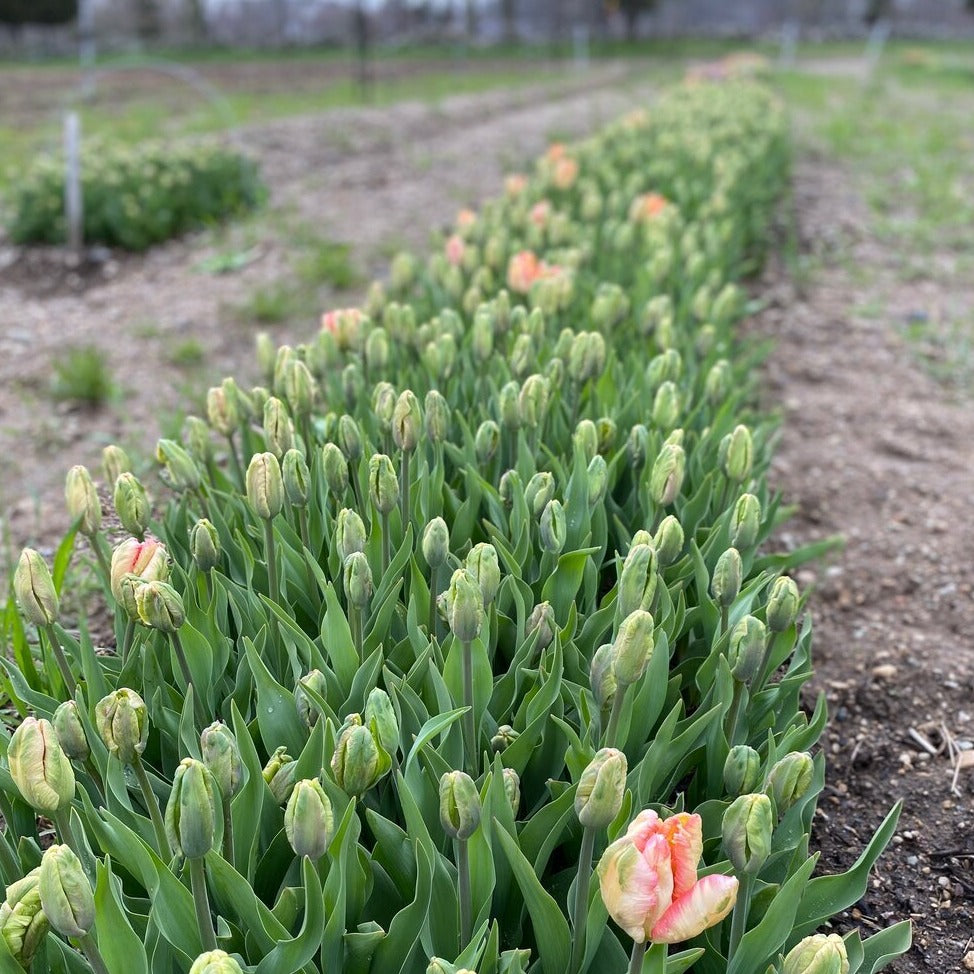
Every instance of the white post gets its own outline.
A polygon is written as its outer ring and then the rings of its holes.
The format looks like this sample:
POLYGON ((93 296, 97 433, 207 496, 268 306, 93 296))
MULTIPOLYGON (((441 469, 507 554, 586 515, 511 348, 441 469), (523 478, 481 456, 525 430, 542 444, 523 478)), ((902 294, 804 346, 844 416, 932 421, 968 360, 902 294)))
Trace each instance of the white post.
POLYGON ((572 32, 573 40, 573 55, 574 67, 579 70, 583 70, 587 68, 589 64, 589 33, 588 28, 585 24, 575 25, 572 32))
POLYGON ((891 31, 891 22, 885 18, 879 20, 872 26, 866 46, 867 76, 872 77, 878 66, 891 31))
POLYGON ((80 122, 78 114, 74 111, 66 113, 64 129, 65 169, 65 214, 68 246, 80 259, 83 243, 83 205, 80 170, 80 122))
POLYGON ((798 39, 800 31, 800 25, 797 21, 789 20, 783 24, 781 32, 781 45, 779 59, 779 63, 782 68, 791 68, 794 64, 798 39))

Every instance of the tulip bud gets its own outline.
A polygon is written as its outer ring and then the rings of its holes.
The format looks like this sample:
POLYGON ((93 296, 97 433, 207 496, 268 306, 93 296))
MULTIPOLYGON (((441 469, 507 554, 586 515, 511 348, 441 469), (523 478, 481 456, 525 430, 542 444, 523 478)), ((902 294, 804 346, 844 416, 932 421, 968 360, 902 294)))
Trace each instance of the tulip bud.
POLYGON ((479 464, 486 464, 491 460, 498 448, 500 440, 500 429, 493 420, 486 420, 478 427, 475 437, 475 451, 479 464))
POLYGON ((756 541, 761 522, 761 507, 760 502, 756 496, 745 492, 736 503, 731 518, 731 544, 740 550, 752 547, 756 541))
POLYGON ((264 405, 263 418, 263 426, 265 439, 268 451, 279 461, 294 445, 294 435, 293 426, 284 403, 278 398, 271 396, 264 405))
POLYGON ((497 553, 493 545, 488 543, 477 543, 468 554, 465 565, 468 571, 472 574, 479 584, 485 609, 492 603, 497 593, 501 577, 497 553))
POLYGON ((570 350, 567 370, 573 380, 580 384, 590 379, 601 375, 605 367, 606 359, 606 345, 604 337, 599 332, 581 332, 575 336, 570 350))
POLYGON ((395 469, 389 457, 384 454, 375 454, 369 460, 369 486, 372 503, 381 514, 388 515, 397 506, 399 498, 399 484, 395 469))
POLYGON ((587 473, 588 502, 590 507, 596 507, 602 503, 608 487, 608 469, 604 457, 599 455, 592 458, 588 466, 587 473))
POLYGON ((512 373, 519 377, 530 371, 535 366, 535 353, 534 344, 529 334, 524 333, 517 335, 511 352, 510 363, 512 373))
POLYGON ((615 656, 614 646, 610 644, 602 644, 593 656, 590 668, 590 684, 596 703, 600 710, 605 710, 613 701, 618 687, 618 683, 613 667, 615 656))
POLYGON ((276 351, 271 385, 274 393, 279 396, 283 394, 284 384, 284 374, 289 365, 295 358, 295 352, 292 346, 288 345, 281 345, 276 351))
POLYGON ((335 827, 334 814, 331 802, 317 779, 306 779, 296 782, 287 804, 284 817, 285 830, 289 843, 297 856, 318 860, 325 854, 334 834, 335 827))
POLYGON ((785 956, 781 969, 781 974, 849 974, 850 965, 844 940, 839 934, 814 934, 803 939, 785 956))
POLYGON ((502 772, 504 789, 506 797, 510 805, 515 820, 519 811, 521 799, 520 778, 516 771, 510 768, 504 768, 502 772))
POLYGON ((366 364, 370 374, 384 371, 388 365, 390 349, 388 335, 385 329, 381 327, 375 327, 369 334, 364 345, 364 353, 366 364))
POLYGON ((212 775, 202 762, 191 758, 184 758, 177 767, 165 815, 165 829, 170 844, 174 851, 188 859, 203 858, 213 847, 216 818, 216 786, 212 775))
POLYGON ((114 444, 104 447, 102 454, 102 469, 106 483, 114 484, 120 475, 131 470, 131 462, 123 448, 114 444))
POLYGON ((300 417, 307 417, 311 415, 317 394, 317 387, 314 379, 307 365, 302 360, 295 358, 290 361, 285 369, 283 377, 283 395, 294 415, 300 417))
POLYGON ((285 453, 282 465, 282 476, 284 489, 288 499, 293 507, 303 507, 307 505, 309 497, 309 481, 310 475, 308 467, 303 455, 299 450, 292 448, 285 453))
POLYGON ((498 407, 499 417, 506 430, 515 431, 521 426, 521 419, 519 403, 519 392, 520 388, 517 382, 512 380, 504 385, 500 390, 498 407))
POLYGON ((143 753, 146 746, 149 726, 146 706, 141 696, 132 689, 120 688, 101 699, 95 708, 95 721, 98 732, 110 753, 117 756, 124 765, 132 764, 143 753))
POLYGON ((265 332, 259 332, 255 337, 255 348, 258 365, 261 373, 268 382, 272 381, 277 354, 277 350, 270 336, 265 332))
POLYGON ((372 403, 372 410, 377 419, 380 428, 386 433, 391 432, 393 415, 398 396, 393 386, 388 381, 381 381, 373 388, 372 403))
POLYGON ((213 455, 213 449, 211 439, 211 430, 203 420, 196 416, 190 415, 185 418, 181 431, 181 439, 188 453, 186 455, 192 460, 200 461, 205 464, 211 460, 213 455))
POLYGON ((599 441, 597 429, 594 422, 588 419, 583 419, 577 425, 573 437, 573 445, 583 456, 587 464, 597 454, 599 441))
POLYGON ((709 371, 705 380, 705 394, 711 405, 717 405, 724 401, 730 392, 733 380, 733 373, 729 361, 721 359, 714 364, 709 371))
POLYGON ((790 752, 778 761, 769 771, 764 790, 774 801, 779 818, 784 816, 789 809, 807 794, 812 784, 814 769, 813 759, 807 752, 790 752))
POLYGON ((203 730, 200 737, 201 757, 223 799, 229 801, 239 790, 243 781, 243 763, 235 736, 226 724, 216 721, 203 730))
POLYGON ((743 568, 740 554, 736 548, 731 547, 726 550, 717 561, 711 581, 711 594, 720 607, 729 607, 736 599, 740 591, 743 568))
POLYGON ((215 526, 205 517, 195 522, 190 531, 189 539, 191 554, 199 570, 203 572, 209 572, 220 564, 222 553, 219 535, 215 526))
POLYGON ((69 806, 75 794, 75 777, 69 760, 51 723, 47 720, 28 717, 15 730, 9 741, 7 755, 10 775, 25 801, 36 811, 49 817, 69 806))
POLYGON ((481 589, 477 579, 465 568, 459 568, 453 574, 446 599, 447 611, 447 619, 454 636, 462 643, 470 643, 479 636, 485 619, 484 605, 481 589))
POLYGON ((657 428, 666 430, 674 427, 678 420, 681 406, 678 389, 673 381, 665 381, 659 387, 656 393, 652 411, 652 422, 657 428))
POLYGON ((667 349, 666 351, 654 357, 647 366, 646 373, 647 380, 650 386, 658 389, 665 381, 675 382, 679 379, 682 372, 682 359, 679 352, 674 349, 667 349))
POLYGON ((554 495, 555 487, 555 481, 551 472, 543 471, 532 476, 525 489, 525 500, 528 508, 534 517, 539 517, 554 495))
POLYGON ((85 761, 91 752, 85 731, 80 719, 77 703, 73 700, 68 700, 59 705, 52 716, 52 724, 65 755, 71 760, 85 761))
POLYGON ((338 445, 345 458, 350 461, 355 461, 359 459, 362 453, 362 440, 358 425, 351 416, 344 414, 339 418, 338 433, 338 445))
POLYGON ((523 487, 521 479, 516 470, 511 469, 504 472, 500 479, 498 486, 498 492, 500 499, 506 508, 512 508, 514 500, 519 493, 523 495, 523 487))
POLYGON ((364 713, 364 721, 377 735, 382 748, 391 755, 397 754, 400 744, 400 729, 398 717, 388 693, 377 687, 371 690, 368 696, 364 713))
POLYGON ((732 675, 739 681, 749 685, 760 669, 764 654, 767 637, 766 626, 753 615, 747 615, 740 620, 731 631, 728 647, 727 656, 732 675))
POLYGON ((39 867, 34 869, 22 879, 10 883, 7 887, 4 901, 0 908, 0 934, 14 960, 25 970, 29 970, 34 957, 50 926, 46 915, 43 911, 38 885, 39 867))
POLYGON ((122 473, 115 483, 114 494, 114 506, 119 519, 125 530, 139 537, 143 536, 148 522, 150 511, 148 499, 144 487, 132 473, 122 473))
POLYGON ((654 618, 648 611, 637 609, 624 619, 620 626, 614 644, 613 672, 618 683, 622 687, 634 684, 642 678, 651 659, 654 649, 654 618))
POLYGON ((140 620, 145 625, 166 633, 176 632, 185 622, 185 612, 181 596, 168 582, 154 580, 138 586, 135 590, 135 598, 140 620))
POLYGON ((617 601, 617 613, 619 618, 624 619, 637 609, 651 611, 658 584, 657 554, 655 550, 650 544, 640 544, 631 547, 620 572, 617 601))
POLYGON ((787 576, 782 576, 774 581, 767 603, 766 616, 768 629, 773 633, 783 632, 794 625, 797 615, 800 598, 798 589, 794 580, 787 576))
POLYGON ((684 544, 684 532, 678 519, 672 515, 667 515, 660 524, 653 540, 653 545, 657 552, 658 562, 661 568, 673 564, 679 557, 682 552, 684 544))
POLYGON ((536 630, 538 633, 536 648, 542 650, 548 647, 552 641, 557 628, 553 608, 550 602, 545 601, 536 605, 528 618, 525 628, 525 638, 530 637, 536 630))
POLYGON ((737 873, 754 875, 760 871, 770 854, 774 826, 771 803, 766 794, 744 794, 736 799, 725 811, 722 822, 723 848, 737 873))
POLYGON ((443 442, 449 435, 451 423, 451 409, 446 399, 436 390, 430 390, 426 395, 424 402, 424 424, 426 435, 433 444, 443 442))
POLYGON ((301 677, 296 684, 293 696, 298 715, 307 727, 313 727, 317 722, 321 714, 318 705, 305 688, 310 688, 314 693, 323 698, 327 695, 327 680, 319 669, 313 669, 308 673, 301 677))
POLYGON ((364 523, 357 512, 348 508, 343 508, 336 517, 335 546, 340 560, 343 565, 351 553, 364 551, 367 536, 364 523))
POLYGON ((282 511, 284 499, 284 486, 279 462, 274 453, 267 452, 253 455, 246 474, 246 491, 249 503, 257 515, 264 520, 271 520, 282 511))
POLYGON ((548 360, 544 372, 544 377, 548 384, 549 389, 554 390, 560 390, 564 383, 565 371, 564 361, 558 357, 553 357, 548 360))
POLYGON ((630 550, 642 544, 646 544, 655 547, 653 536, 645 529, 638 529, 632 537, 630 541, 630 550))
POLYGON ((750 476, 753 460, 753 443, 751 433, 745 425, 738 425, 729 436, 724 457, 723 468, 725 474, 729 480, 735 483, 742 483, 750 476))
POLYGON ((469 838, 478 828, 481 818, 481 799, 475 783, 469 775, 462 771, 451 771, 442 775, 439 784, 440 821, 443 829, 451 837, 461 841, 469 838))
POLYGON ((598 453, 604 456, 610 452, 614 447, 618 433, 618 427, 615 421, 611 417, 602 416, 595 423, 597 434, 597 447, 598 453))
POLYGON ((374 786, 388 771, 391 763, 388 753, 380 747, 370 728, 360 725, 353 725, 346 728, 339 736, 331 762, 331 767, 334 778, 339 787, 352 797, 358 797, 374 786))
POLYGON ((518 395, 518 408, 520 417, 524 426, 530 429, 536 428, 543 420, 547 409, 549 396, 549 389, 547 380, 539 374, 535 373, 525 379, 518 395))
POLYGON ((275 750, 262 770, 262 775, 269 788, 276 803, 280 805, 286 802, 292 791, 294 784, 297 761, 291 758, 285 746, 280 746, 275 750))
POLYGON ((563 550, 566 540, 567 528, 563 506, 558 500, 552 499, 545 507, 542 513, 540 523, 540 537, 542 546, 546 552, 557 555, 563 550))
POLYGON ((678 497, 684 478, 686 457, 682 447, 674 444, 664 444, 656 458, 650 475, 650 496, 656 506, 665 507, 672 503, 678 497))
POLYGON ((491 748, 494 753, 498 753, 504 750, 517 740, 520 735, 511 725, 504 724, 498 727, 497 731, 491 739, 491 748))
POLYGON ((636 424, 631 429, 627 441, 627 452, 631 463, 634 467, 638 467, 645 463, 648 455, 649 443, 649 432, 644 424, 636 424))
POLYGON ((615 819, 621 809, 626 785, 627 763, 625 755, 615 748, 603 748, 597 752, 580 777, 577 788, 574 803, 575 810, 581 824, 587 828, 604 829, 615 819))
POLYGON ((491 313, 485 306, 475 313, 471 331, 471 347, 475 360, 482 363, 486 361, 492 354, 494 345, 494 327, 491 313))
POLYGON ((338 446, 332 443, 326 443, 322 449, 322 467, 329 490, 332 494, 339 498, 343 497, 348 487, 349 482, 348 465, 346 458, 338 446))
POLYGON ((201 954, 193 963, 188 974, 243 974, 243 970, 233 957, 222 950, 215 950, 201 954))
POLYGON ((169 575, 169 557, 164 545, 154 540, 140 542, 133 537, 120 543, 113 552, 110 570, 111 590, 117 602, 123 603, 123 584, 126 576, 134 576, 139 582, 164 581, 169 575))
POLYGON ((156 458, 163 468, 161 472, 162 479, 173 490, 181 493, 186 491, 195 490, 199 487, 202 479, 200 470, 196 462, 181 445, 170 439, 161 439, 157 442, 156 453, 156 458))
POLYGON ((79 532, 88 537, 95 535, 101 526, 102 511, 98 495, 87 468, 81 465, 76 465, 69 469, 66 479, 65 492, 68 513, 72 521, 79 520, 79 532))
POLYGON ((95 916, 94 895, 89 881, 85 874, 79 858, 68 845, 52 845, 44 852, 39 869, 37 886, 43 911, 52 927, 64 937, 83 938, 94 924, 95 916))
POLYGON ((761 766, 761 760, 757 751, 746 745, 738 745, 730 749, 723 771, 723 783, 728 794, 732 796, 738 796, 753 792, 759 783, 761 766))
POLYGON ((434 569, 438 568, 445 563, 449 554, 449 547, 450 541, 448 528, 442 517, 436 517, 427 524, 422 539, 422 550, 424 558, 430 568, 434 569))
POLYGON ((343 563, 343 579, 346 596, 351 606, 360 609, 367 607, 374 590, 372 573, 367 558, 363 552, 351 552, 343 563))
POLYGON ((14 577, 14 589, 17 601, 25 617, 37 627, 48 627, 57 621, 59 609, 59 599, 47 564, 38 552, 30 548, 24 548, 20 556, 14 577))
POLYGON ((226 386, 211 387, 207 392, 206 405, 207 420, 212 428, 218 433, 226 437, 232 436, 239 424, 240 420, 237 400, 232 396, 227 394, 226 386))
POLYGON ((400 394, 395 407, 392 426, 393 439, 396 447, 405 452, 411 452, 416 449, 422 427, 422 419, 419 403, 414 393, 407 389, 400 394))

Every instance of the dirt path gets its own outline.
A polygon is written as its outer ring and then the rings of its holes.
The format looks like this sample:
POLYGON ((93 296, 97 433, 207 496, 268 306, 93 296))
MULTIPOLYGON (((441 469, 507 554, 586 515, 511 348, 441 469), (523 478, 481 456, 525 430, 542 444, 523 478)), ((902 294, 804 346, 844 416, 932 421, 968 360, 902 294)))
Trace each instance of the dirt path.
POLYGON ((783 540, 796 543, 837 533, 846 537, 845 551, 803 574, 803 582, 815 585, 810 605, 814 621, 818 687, 827 692, 832 720, 827 733, 828 783, 819 811, 816 840, 828 868, 849 867, 893 802, 906 802, 896 837, 880 863, 867 896, 839 923, 841 929, 861 923, 864 934, 911 915, 917 943, 910 955, 890 968, 900 974, 974 969, 974 802, 974 761, 969 763, 974 735, 974 576, 971 555, 974 545, 974 402, 953 400, 923 369, 896 329, 912 316, 955 316, 970 308, 973 294, 930 281, 904 283, 898 256, 870 237, 868 216, 847 175, 821 159, 801 165, 796 175, 796 204, 803 247, 832 253, 829 265, 801 295, 780 267, 767 271, 772 305, 762 316, 758 327, 779 342, 766 370, 767 405, 783 409, 783 434, 770 479, 800 511, 785 529, 783 540), (948 740, 963 751, 953 761, 947 752, 948 740), (962 762, 953 791, 954 766, 962 762))

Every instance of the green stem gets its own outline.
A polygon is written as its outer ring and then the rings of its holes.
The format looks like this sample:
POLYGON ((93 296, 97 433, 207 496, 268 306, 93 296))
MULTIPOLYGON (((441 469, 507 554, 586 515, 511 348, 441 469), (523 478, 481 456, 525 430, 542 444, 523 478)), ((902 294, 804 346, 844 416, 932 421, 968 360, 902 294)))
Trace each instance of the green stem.
POLYGON ((235 866, 235 858, 232 817, 231 808, 231 800, 229 796, 223 796, 222 804, 223 808, 224 829, 223 838, 223 855, 226 860, 231 866, 235 866))
POLYGON ((460 923, 460 951, 461 953, 471 941, 473 924, 470 868, 468 846, 468 841, 464 839, 457 839, 456 844, 460 923))
POLYGON ((9 886, 23 876, 23 870, 19 862, 12 851, 5 835, 0 835, 0 870, 2 870, 5 886, 9 886))
POLYGON ((83 765, 88 774, 91 778, 96 788, 99 792, 102 798, 105 794, 105 787, 99 771, 98 770, 90 755, 84 760, 83 765))
POLYGON ((389 523, 390 519, 388 513, 381 513, 382 553, 382 578, 384 578, 389 566, 391 558, 390 531, 389 523))
POLYGON ((404 535, 407 526, 410 522, 410 451, 403 451, 401 462, 400 487, 400 503, 403 531, 404 535))
POLYGON ((349 617, 350 627, 354 644, 359 662, 363 662, 363 656, 362 611, 357 607, 353 605, 349 607, 349 617))
POLYGON ((301 506, 298 510, 299 529, 304 549, 304 558, 309 591, 309 595, 316 607, 320 609, 320 594, 318 590, 318 583, 311 565, 313 554, 311 550, 309 526, 306 507, 301 506))
POLYGON ((110 974, 109 968, 104 960, 94 939, 89 932, 79 939, 79 944, 95 974, 110 974))
POLYGON ((192 690, 195 716, 201 727, 205 725, 205 717, 204 702, 194 683, 182 642, 177 631, 173 631, 170 635, 172 643, 179 665, 182 674, 188 688, 192 690))
POLYGON ((728 951, 728 962, 732 959, 739 946, 746 929, 746 925, 752 892, 754 877, 746 872, 739 876, 740 885, 732 916, 730 939, 728 951))
POLYGON ((436 611, 437 587, 437 581, 439 572, 437 567, 432 567, 430 573, 430 588, 429 601, 428 624, 428 633, 431 639, 436 635, 437 614, 436 611))
POLYGON ((103 582, 106 588, 110 588, 111 572, 110 565, 100 540, 99 534, 97 532, 87 537, 93 550, 101 572, 103 576, 103 582))
POLYGON ((627 687, 617 687, 614 697, 608 725, 606 730, 604 742, 605 747, 615 747, 615 739, 627 689, 627 687))
POLYGON ((646 942, 634 943, 629 966, 629 974, 640 974, 642 968, 643 960, 647 946, 646 942))
POLYGON ((742 683, 735 679, 734 684, 732 703, 726 718, 725 729, 725 734, 729 746, 734 747, 740 715, 744 688, 742 683))
POLYGON ((133 642, 136 629, 136 623, 134 619, 129 618, 126 623, 121 649, 120 655, 123 666, 126 661, 133 642))
POLYGON ((45 631, 51 644, 52 651, 68 692, 69 698, 74 698, 77 689, 77 685, 65 656, 59 640, 52 624, 45 626, 45 631))
POLYGON ((584 959, 585 949, 588 897, 592 872, 592 864, 596 833, 593 827, 585 827, 583 833, 573 907, 573 939, 571 960, 569 974, 578 974, 584 959))
POLYGON ((204 951, 212 951, 217 949, 217 942, 209 906, 203 862, 201 858, 192 858, 189 863, 192 889, 200 936, 204 951))
MULTIPOLYGON (((274 533, 271 519, 264 519, 265 554, 268 579, 268 597, 274 602, 280 604, 274 533)), ((272 612, 269 621, 269 637, 276 647, 279 641, 279 636, 276 616, 272 612)))
POLYGON ((771 661, 773 657, 774 649, 779 634, 773 632, 768 635, 767 642, 757 676, 753 684, 754 691, 756 692, 765 686, 772 674, 770 670, 771 661))
POLYGON ((729 607, 725 605, 722 605, 720 611, 721 625, 720 634, 724 634, 728 631, 729 621, 729 607))
POLYGON ((76 834, 71 824, 71 808, 67 807, 53 814, 53 818, 56 829, 61 841, 72 849, 79 858, 85 872, 89 879, 94 883, 96 874, 96 866, 94 858, 87 846, 78 841, 76 834))
POLYGON ((171 852, 162 815, 158 801, 153 791, 146 771, 139 754, 136 752, 132 765, 133 769, 141 790, 143 799, 152 822, 156 837, 157 851, 164 860, 168 861, 171 856, 171 852))
POLYGON ((231 464, 234 472, 234 476, 241 491, 245 491, 245 476, 240 459, 232 433, 227 437, 228 441, 231 464))
POLYGON ((467 765, 468 772, 472 777, 477 777, 477 748, 472 673, 472 651, 470 642, 463 642, 462 647, 463 704, 467 709, 463 717, 463 726, 466 749, 467 765))

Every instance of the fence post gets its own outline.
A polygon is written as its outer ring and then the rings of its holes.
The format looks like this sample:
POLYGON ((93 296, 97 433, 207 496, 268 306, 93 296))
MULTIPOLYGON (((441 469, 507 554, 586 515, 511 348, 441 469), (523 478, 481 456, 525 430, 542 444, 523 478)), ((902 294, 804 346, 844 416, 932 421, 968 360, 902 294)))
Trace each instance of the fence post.
POLYGON ((68 246, 79 259, 82 253, 83 239, 83 205, 80 169, 80 120, 76 111, 66 113, 64 127, 65 173, 65 215, 68 246))

